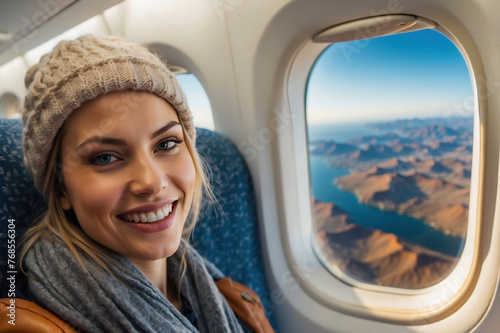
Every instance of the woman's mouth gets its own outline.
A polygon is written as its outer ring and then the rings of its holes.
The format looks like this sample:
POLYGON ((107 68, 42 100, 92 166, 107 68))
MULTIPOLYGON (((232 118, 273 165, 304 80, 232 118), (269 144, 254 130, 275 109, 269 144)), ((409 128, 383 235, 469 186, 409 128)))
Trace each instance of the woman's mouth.
POLYGON ((173 209, 173 207, 176 203, 176 201, 169 204, 163 206, 154 211, 144 212, 132 212, 118 215, 119 218, 128 222, 145 223, 151 223, 159 221, 169 216, 173 209))

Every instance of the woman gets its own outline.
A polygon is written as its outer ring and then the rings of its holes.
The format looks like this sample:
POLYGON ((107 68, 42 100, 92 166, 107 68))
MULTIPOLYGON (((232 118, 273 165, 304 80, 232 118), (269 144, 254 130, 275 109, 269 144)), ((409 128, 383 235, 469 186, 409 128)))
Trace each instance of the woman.
POLYGON ((201 162, 194 145, 195 131, 185 98, 174 76, 158 58, 139 45, 126 42, 118 38, 87 36, 71 41, 63 41, 28 71, 25 82, 28 88, 23 119, 25 123, 24 138, 25 164, 48 205, 47 214, 26 233, 23 254, 23 264, 30 279, 30 289, 38 303, 56 314, 77 329, 89 332, 243 332, 249 329, 238 320, 214 283, 222 274, 195 251, 181 237, 193 228, 200 208, 202 188, 208 190, 201 162))

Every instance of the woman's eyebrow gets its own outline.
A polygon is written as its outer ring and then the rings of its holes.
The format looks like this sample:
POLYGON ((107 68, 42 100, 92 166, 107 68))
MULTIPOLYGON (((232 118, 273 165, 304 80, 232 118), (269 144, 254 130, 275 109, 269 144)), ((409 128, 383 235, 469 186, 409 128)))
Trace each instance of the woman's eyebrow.
POLYGON ((180 123, 176 121, 171 121, 166 125, 158 130, 152 134, 151 139, 153 139, 167 131, 174 126, 179 125, 180 127, 180 123))
MULTIPOLYGON (((126 141, 121 139, 106 137, 98 136, 94 136, 87 139, 83 142, 77 146, 76 150, 79 150, 84 146, 91 143, 98 143, 116 145, 126 146, 126 141)), ((176 121, 171 121, 171 122, 161 128, 152 134, 151 139, 153 139, 167 131, 174 126, 179 125, 180 127, 180 123, 176 121)))
POLYGON ((84 146, 91 143, 101 143, 105 144, 118 145, 125 146, 126 144, 125 140, 107 137, 98 136, 94 136, 87 139, 83 142, 77 146, 76 150, 79 150, 84 146))

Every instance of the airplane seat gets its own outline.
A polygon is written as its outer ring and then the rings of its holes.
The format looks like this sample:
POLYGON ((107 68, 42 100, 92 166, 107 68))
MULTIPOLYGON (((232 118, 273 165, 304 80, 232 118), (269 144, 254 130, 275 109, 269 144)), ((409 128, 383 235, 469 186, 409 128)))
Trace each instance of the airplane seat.
MULTIPOLYGON (((205 204, 198 222, 191 237, 190 241, 201 254, 211 261, 227 276, 238 282, 245 284, 256 292, 262 301, 271 324, 276 330, 276 324, 270 301, 260 249, 260 244, 253 187, 248 170, 242 157, 236 148, 228 139, 217 133, 206 129, 197 129, 197 148, 209 171, 209 179, 217 202, 205 204)), ((23 233, 29 225, 46 208, 40 195, 37 191, 27 171, 22 165, 22 135, 23 125, 21 121, 16 119, 0 119, 0 286, 0 297, 7 297, 11 285, 8 279, 13 268, 8 266, 8 250, 9 229, 15 230, 16 250, 14 261, 17 263, 20 247, 19 242, 23 233), (8 221, 15 220, 13 224, 8 221)), ((30 300, 26 287, 26 279, 18 271, 15 289, 16 297, 30 300)))
POLYGON ((277 330, 272 304, 264 273, 264 269, 260 247, 260 242, 255 197, 252 180, 245 161, 233 143, 227 138, 216 132, 205 129, 197 128, 196 146, 209 171, 210 184, 217 202, 213 203, 208 202, 202 211, 202 215, 195 228, 190 242, 201 254, 215 264, 224 274, 254 290, 259 296, 266 310, 266 314, 272 326, 277 330))

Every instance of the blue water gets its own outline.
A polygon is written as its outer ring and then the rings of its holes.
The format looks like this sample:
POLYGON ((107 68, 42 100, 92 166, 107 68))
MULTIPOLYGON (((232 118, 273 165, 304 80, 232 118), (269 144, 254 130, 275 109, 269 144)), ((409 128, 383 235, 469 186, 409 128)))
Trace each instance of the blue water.
POLYGON ((323 158, 319 156, 310 155, 309 160, 310 164, 312 189, 314 197, 323 202, 332 202, 338 206, 343 210, 352 218, 354 223, 369 228, 381 230, 388 233, 392 233, 405 240, 416 245, 420 245, 445 254, 458 257, 461 254, 464 242, 462 238, 450 236, 427 225, 421 221, 410 217, 392 212, 388 212, 359 203, 355 195, 351 193, 340 190, 334 182, 336 178, 350 173, 348 170, 329 167, 323 158))

